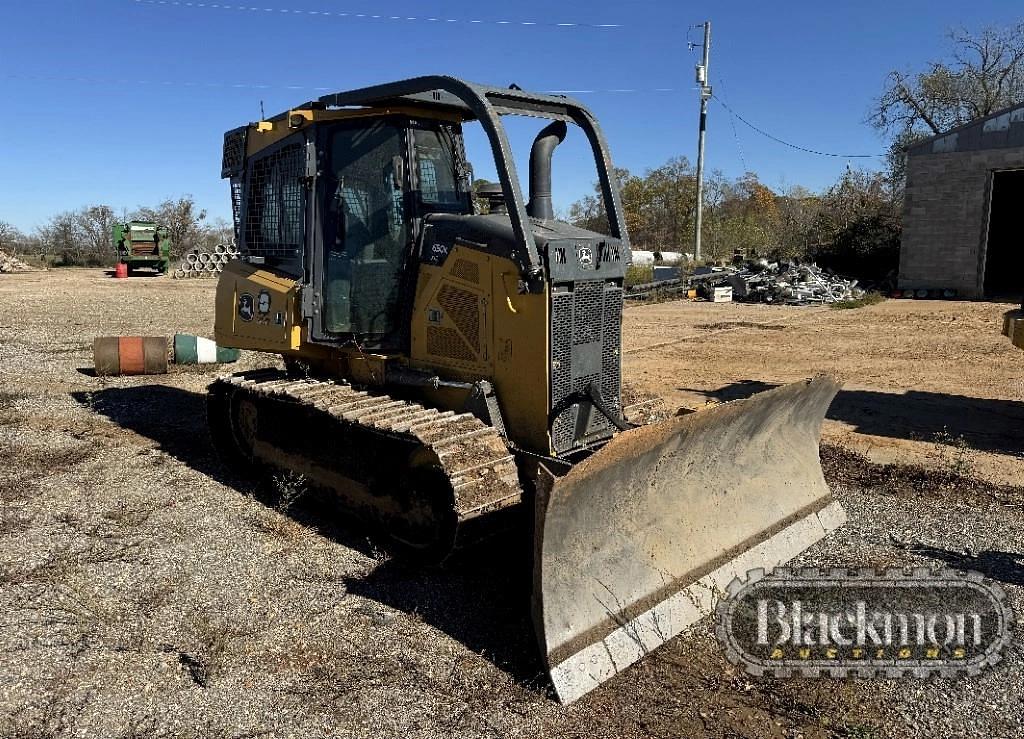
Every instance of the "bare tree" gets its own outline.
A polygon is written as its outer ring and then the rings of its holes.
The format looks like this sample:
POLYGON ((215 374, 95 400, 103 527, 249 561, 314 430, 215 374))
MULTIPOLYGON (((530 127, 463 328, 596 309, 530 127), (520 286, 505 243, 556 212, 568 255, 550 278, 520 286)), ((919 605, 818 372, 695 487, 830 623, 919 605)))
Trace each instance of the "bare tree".
POLYGON ((25 236, 14 225, 0 220, 0 250, 1 250, 13 256, 17 251, 18 247, 25 241, 25 236))
POLYGON ((108 205, 95 205, 82 208, 76 215, 82 239, 86 248, 99 255, 105 252, 112 252, 112 230, 115 220, 114 210, 108 205))
POLYGON ((976 35, 963 28, 951 31, 948 35, 952 48, 949 61, 931 62, 926 71, 915 74, 894 71, 889 74, 885 87, 868 118, 869 122, 880 130, 897 136, 911 134, 938 134, 1024 100, 1024 22, 1008 28, 986 28, 976 35))
POLYGON ((203 245, 206 249, 211 250, 218 244, 229 244, 234 243, 235 238, 234 227, 232 223, 223 218, 219 217, 209 222, 203 227, 202 234, 202 241, 203 245))
POLYGON ((202 245, 204 237, 206 213, 205 209, 198 208, 192 195, 184 195, 175 200, 167 199, 154 208, 141 206, 133 215, 134 219, 152 221, 167 229, 172 245, 173 254, 178 255, 202 245))
POLYGON ((78 264, 84 262, 84 240, 80 226, 78 214, 71 211, 55 214, 43 225, 37 228, 37 237, 40 242, 43 252, 57 255, 61 264, 67 265, 78 264))

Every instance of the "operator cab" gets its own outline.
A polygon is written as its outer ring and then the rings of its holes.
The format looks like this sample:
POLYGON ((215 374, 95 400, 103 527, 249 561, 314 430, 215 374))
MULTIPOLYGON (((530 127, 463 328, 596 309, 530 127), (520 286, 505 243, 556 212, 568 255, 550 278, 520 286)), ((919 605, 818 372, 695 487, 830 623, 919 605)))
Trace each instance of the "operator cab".
MULTIPOLYGON (((587 269, 617 262, 615 272, 623 272, 628 258, 614 196, 608 183, 603 142, 593 129, 583 128, 597 158, 605 203, 612 202, 609 236, 580 229, 554 219, 551 203, 551 155, 566 134, 566 120, 581 113, 570 107, 535 140, 530 163, 530 201, 524 204, 504 131, 491 118, 432 96, 429 105, 407 96, 374 104, 348 102, 344 94, 326 97, 275 117, 227 132, 222 176, 231 177, 236 232, 243 261, 294 277, 303 286, 302 308, 311 341, 326 344, 352 344, 386 353, 408 351, 410 316, 416 291, 417 263, 439 266, 459 242, 510 259, 519 266, 522 290, 537 291, 544 280, 584 279, 587 269), (479 120, 494 150, 498 180, 474 205, 473 171, 467 161, 461 124, 479 120)), ((517 100, 523 93, 488 91, 489 100, 506 94, 517 100)))

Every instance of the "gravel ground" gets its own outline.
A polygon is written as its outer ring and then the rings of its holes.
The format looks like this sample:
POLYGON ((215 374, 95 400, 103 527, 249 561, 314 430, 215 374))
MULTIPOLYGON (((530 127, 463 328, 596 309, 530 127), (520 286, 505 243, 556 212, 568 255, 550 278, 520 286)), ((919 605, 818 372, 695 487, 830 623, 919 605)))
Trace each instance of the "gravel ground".
MULTIPOLYGON (((93 270, 65 270, 0 277, 0 706, 0 737, 301 737, 396 736, 1020 737, 1024 680, 1019 634, 1004 663, 977 678, 946 680, 764 680, 749 678, 726 661, 707 624, 686 633, 569 708, 552 701, 539 663, 529 621, 528 543, 502 539, 442 570, 412 570, 380 553, 364 529, 330 512, 308 495, 290 502, 288 480, 271 489, 232 476, 215 460, 204 428, 203 391, 212 373, 192 370, 141 379, 91 377, 91 340, 95 335, 210 333, 213 283, 140 278, 114 281, 93 270)), ((1024 490, 961 475, 970 469, 957 454, 935 453, 930 469, 879 464, 831 443, 822 448, 827 478, 851 517, 848 525, 801 556, 801 565, 948 565, 977 569, 1000 581, 1018 613, 1024 613, 1024 490)), ((829 312, 781 309, 771 320, 828 324, 829 312)), ((664 306, 630 309, 626 323, 639 329, 664 306)), ((275 357, 246 352, 237 369, 274 364, 275 357)), ((627 360, 627 379, 639 385, 654 367, 632 368, 627 360)), ((761 315, 729 307, 728 320, 765 320, 761 315)), ((986 350, 970 360, 979 365, 1004 361, 986 350)), ((913 328, 943 335, 944 329, 921 318, 913 328)), ((917 307, 899 319, 914 324, 917 307)), ((717 383, 705 373, 703 388, 717 383)))

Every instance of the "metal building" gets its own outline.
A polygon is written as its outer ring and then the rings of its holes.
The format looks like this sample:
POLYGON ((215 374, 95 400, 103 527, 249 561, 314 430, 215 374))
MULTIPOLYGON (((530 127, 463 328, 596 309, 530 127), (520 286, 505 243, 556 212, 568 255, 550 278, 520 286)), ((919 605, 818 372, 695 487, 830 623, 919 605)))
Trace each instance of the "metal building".
POLYGON ((900 288, 954 289, 960 297, 974 298, 1012 296, 1018 300, 1024 290, 1024 102, 937 136, 918 142, 907 149, 907 175, 898 284, 900 288))

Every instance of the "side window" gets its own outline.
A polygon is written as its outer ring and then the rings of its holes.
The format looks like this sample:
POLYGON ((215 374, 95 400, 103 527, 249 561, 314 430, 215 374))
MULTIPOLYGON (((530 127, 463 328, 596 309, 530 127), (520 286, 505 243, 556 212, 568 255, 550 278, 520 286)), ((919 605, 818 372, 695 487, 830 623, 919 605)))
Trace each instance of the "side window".
POLYGON ((304 173, 304 142, 299 142, 282 147, 274 152, 254 160, 251 165, 244 231, 247 250, 257 256, 290 258, 300 256, 303 247, 305 215, 305 191, 301 179, 304 173))
POLYGON ((462 170, 467 170, 468 166, 464 161, 460 138, 450 127, 443 125, 437 129, 430 128, 414 129, 414 141, 416 160, 416 184, 420 203, 429 210, 433 208, 462 210, 467 206, 468 200, 462 170))
POLYGON ((325 232, 324 330, 330 333, 349 333, 383 336, 394 329, 402 274, 407 252, 407 221, 404 207, 403 164, 406 144, 405 131, 382 119, 343 124, 329 135, 328 220, 325 232))

